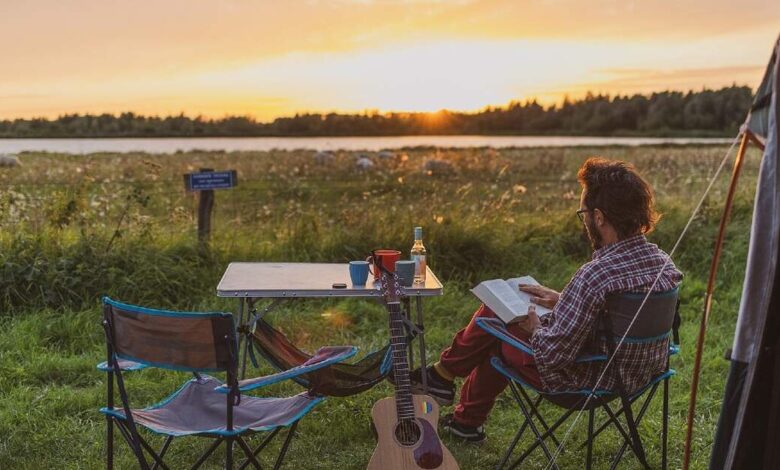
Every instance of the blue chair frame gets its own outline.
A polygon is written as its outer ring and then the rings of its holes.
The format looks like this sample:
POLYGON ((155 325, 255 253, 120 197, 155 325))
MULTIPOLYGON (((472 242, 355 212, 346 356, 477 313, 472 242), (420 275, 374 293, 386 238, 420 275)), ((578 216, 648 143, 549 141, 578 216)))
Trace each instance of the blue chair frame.
POLYGON ((103 301, 103 326, 106 338, 106 361, 98 365, 98 369, 107 374, 107 406, 99 410, 105 415, 107 424, 106 468, 113 468, 114 446, 114 428, 118 429, 130 447, 142 470, 168 468, 163 459, 173 439, 185 435, 192 435, 211 438, 215 441, 200 457, 191 468, 198 468, 224 442, 226 446, 226 468, 233 469, 233 444, 237 444, 247 459, 238 467, 242 469, 250 465, 261 469, 257 456, 285 426, 290 429, 272 468, 279 469, 288 450, 300 419, 325 398, 308 392, 284 399, 275 399, 290 404, 292 411, 271 422, 241 427, 234 427, 234 411, 243 401, 254 404, 250 411, 261 409, 260 402, 270 403, 273 399, 259 399, 245 393, 327 367, 354 356, 358 350, 355 346, 322 348, 305 364, 286 371, 261 377, 238 381, 237 337, 232 313, 209 313, 179 312, 152 309, 121 303, 105 297, 103 301), (158 410, 178 399, 184 402, 189 395, 182 391, 199 387, 200 396, 208 396, 211 404, 225 403, 225 424, 213 429, 180 432, 159 426, 143 425, 153 432, 167 436, 158 452, 139 434, 137 414, 158 410), (144 369, 150 367, 190 372, 195 376, 177 391, 156 405, 142 410, 131 409, 124 381, 124 373, 144 369), (200 348, 176 347, 177 339, 182 340, 189 334, 175 330, 180 321, 182 328, 205 342, 206 346, 200 348), (249 447, 243 436, 265 431, 270 432, 254 450, 249 447), (202 374, 216 371, 226 373, 226 383, 202 374), (153 331, 156 326, 170 329, 170 338, 153 331), (115 384, 120 397, 121 408, 115 408, 115 384), (129 341, 121 336, 134 336, 129 341), (147 457, 155 464, 150 467, 147 457))
MULTIPOLYGON (((523 422, 504 455, 496 468, 504 469, 527 428, 535 435, 535 441, 516 458, 508 468, 516 468, 535 450, 540 447, 551 464, 554 456, 544 440, 551 439, 558 448, 561 444, 554 432, 576 411, 580 411, 587 402, 585 409, 588 413, 588 435, 582 446, 587 448, 586 469, 592 469, 593 444, 597 436, 612 425, 622 435, 623 443, 610 468, 615 469, 627 450, 632 449, 643 468, 649 468, 644 449, 637 429, 660 385, 663 383, 662 468, 667 469, 668 405, 668 380, 677 372, 670 368, 670 357, 679 352, 679 338, 678 329, 680 324, 678 288, 669 291, 651 294, 639 315, 658 307, 663 309, 669 324, 662 327, 665 332, 628 336, 637 329, 633 327, 627 332, 629 319, 624 316, 618 329, 613 328, 616 313, 613 300, 621 301, 623 307, 636 307, 628 314, 633 317, 644 299, 646 294, 622 294, 611 296, 599 315, 599 328, 602 339, 606 340, 608 355, 594 354, 580 356, 575 362, 598 362, 606 364, 616 349, 614 344, 626 333, 625 343, 652 342, 671 338, 666 361, 666 370, 654 377, 639 389, 630 394, 625 393, 622 378, 617 374, 618 390, 590 389, 551 392, 538 389, 527 382, 515 371, 498 357, 492 357, 491 363, 495 369, 507 378, 512 396, 523 414, 523 422), (538 410, 542 402, 549 402, 565 411, 550 425, 538 410), (607 416, 606 421, 595 428, 595 411, 601 408, 607 416), (639 410, 634 416, 632 405, 646 394, 639 410), (614 400, 620 400, 621 406, 615 409, 609 405, 614 400), (619 419, 622 414, 625 421, 625 428, 619 419), (536 394, 536 398, 532 399, 528 392, 536 394)), ((479 318, 476 322, 478 326, 507 344, 528 354, 534 355, 530 345, 513 336, 502 321, 496 318, 479 318)), ((553 468, 559 468, 553 463, 553 468)))

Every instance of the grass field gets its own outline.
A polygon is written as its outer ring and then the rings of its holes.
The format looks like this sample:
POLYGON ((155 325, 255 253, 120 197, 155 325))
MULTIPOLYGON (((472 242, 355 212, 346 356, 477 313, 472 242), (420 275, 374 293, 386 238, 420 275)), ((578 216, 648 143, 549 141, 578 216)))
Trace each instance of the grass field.
MULTIPOLYGON (((313 151, 220 153, 55 155, 23 153, 21 167, 0 169, 0 398, 0 468, 100 468, 103 459, 105 422, 97 410, 105 400, 103 377, 94 367, 104 356, 99 304, 101 294, 152 307, 232 311, 236 303, 215 297, 214 289, 226 265, 232 260, 341 262, 362 258, 375 247, 410 249, 414 225, 423 225, 431 267, 445 283, 445 295, 425 302, 429 360, 433 360, 479 304, 467 290, 481 279, 528 274, 558 290, 591 254, 574 213, 578 204, 577 168, 591 154, 633 162, 655 187, 663 219, 650 239, 669 252, 726 150, 720 147, 622 147, 491 150, 409 149, 385 160, 370 154, 377 165, 363 172, 354 167, 355 154, 338 153, 332 161, 316 163, 313 151), (199 249, 195 240, 196 196, 183 191, 182 174, 203 167, 238 170, 239 187, 217 193, 213 236, 209 250, 199 249), (428 173, 424 165, 430 158, 449 162, 428 173)), ((722 353, 731 343, 742 284, 759 154, 749 152, 726 242, 705 353, 696 424, 694 468, 706 468, 728 367, 722 353)), ((672 363, 678 373, 671 384, 670 467, 680 467, 694 346, 712 248, 729 177, 725 170, 673 258, 686 277, 682 289, 682 352, 672 363)), ((328 399, 303 420, 284 468, 364 469, 375 444, 368 425, 371 404, 393 392, 386 383, 357 397, 328 399)), ((289 303, 270 318, 300 345, 311 350, 326 344, 356 344, 365 353, 387 342, 386 317, 378 304, 353 299, 289 303)), ((444 438, 464 470, 493 467, 521 421, 508 395, 503 395, 487 423, 488 443, 477 448, 444 438)), ((187 374, 148 370, 134 374, 127 383, 137 406, 148 406, 179 387, 187 374)), ((660 402, 656 401, 642 427, 652 463, 659 459, 660 402)), ((181 439, 168 453, 177 468, 191 462, 208 443, 197 439, 181 439)), ((580 421, 560 462, 563 468, 580 468, 584 455, 575 443, 587 424, 580 421)), ((620 444, 616 434, 597 440, 596 461, 600 469, 620 444)), ((287 382, 262 390, 263 394, 293 394, 300 388, 287 382)), ((120 468, 135 467, 127 449, 119 442, 120 468)), ((533 455, 526 468, 545 468, 541 453, 533 455)), ((220 453, 208 462, 209 468, 219 468, 220 453)), ((622 468, 636 468, 636 462, 627 457, 622 468)))

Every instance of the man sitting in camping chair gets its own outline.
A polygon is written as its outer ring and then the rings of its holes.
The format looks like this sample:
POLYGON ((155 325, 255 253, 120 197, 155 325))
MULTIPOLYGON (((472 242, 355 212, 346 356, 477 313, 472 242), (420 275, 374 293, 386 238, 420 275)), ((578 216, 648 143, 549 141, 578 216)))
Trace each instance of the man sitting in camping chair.
MULTIPOLYGON (((440 360, 426 369, 428 392, 444 406, 454 401, 454 377, 465 377, 459 401, 453 413, 442 417, 442 427, 454 435, 474 443, 485 440, 483 426, 497 397, 507 386, 507 378, 490 365, 491 356, 500 356, 528 383, 538 389, 551 392, 595 387, 604 364, 575 361, 584 353, 596 349, 597 319, 608 294, 627 292, 661 292, 676 288, 682 277, 665 252, 646 240, 645 235, 653 229, 658 217, 651 188, 630 164, 591 157, 578 171, 578 180, 583 188, 577 213, 594 250, 592 260, 579 269, 561 293, 542 286, 520 286, 521 290, 532 294, 532 302, 552 309, 551 313, 539 319, 532 305, 524 322, 509 325, 509 331, 532 347, 533 356, 506 344, 477 325, 477 318, 495 318, 495 314, 483 304, 474 314, 468 325, 456 334, 450 347, 441 353, 440 360)), ((625 345, 631 354, 621 354, 615 362, 627 392, 631 393, 665 370, 669 345, 665 340, 662 345, 651 343, 625 345)), ((613 374, 606 374, 598 385, 601 390, 616 387, 613 374)), ((422 372, 418 368, 411 377, 418 390, 422 372)))

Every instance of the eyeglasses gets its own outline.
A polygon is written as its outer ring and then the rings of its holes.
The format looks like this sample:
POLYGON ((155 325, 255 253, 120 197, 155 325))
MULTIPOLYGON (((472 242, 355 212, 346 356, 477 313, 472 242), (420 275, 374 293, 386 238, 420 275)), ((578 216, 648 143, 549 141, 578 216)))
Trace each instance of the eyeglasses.
POLYGON ((590 212, 593 210, 585 209, 580 209, 576 211, 576 214, 580 221, 584 224, 585 222, 584 218, 584 214, 588 212, 590 212))

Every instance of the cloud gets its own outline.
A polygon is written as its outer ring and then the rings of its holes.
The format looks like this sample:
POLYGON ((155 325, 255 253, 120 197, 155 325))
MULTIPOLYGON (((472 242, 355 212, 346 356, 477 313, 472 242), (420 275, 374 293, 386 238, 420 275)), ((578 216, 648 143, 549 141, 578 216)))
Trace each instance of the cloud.
POLYGON ((403 5, 426 4, 459 5, 467 5, 475 2, 477 0, 308 0, 310 4, 351 4, 374 5, 381 5, 392 6, 403 5))
POLYGON ((665 69, 657 68, 605 68, 596 72, 609 78, 600 80, 583 82, 572 89, 568 89, 569 94, 585 91, 602 91, 625 94, 667 90, 696 90, 704 88, 717 88, 734 84, 755 87, 761 79, 765 66, 740 65, 734 66, 665 69))

